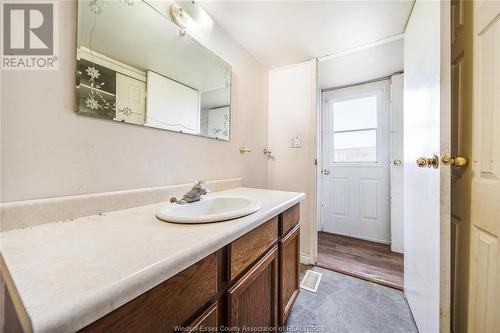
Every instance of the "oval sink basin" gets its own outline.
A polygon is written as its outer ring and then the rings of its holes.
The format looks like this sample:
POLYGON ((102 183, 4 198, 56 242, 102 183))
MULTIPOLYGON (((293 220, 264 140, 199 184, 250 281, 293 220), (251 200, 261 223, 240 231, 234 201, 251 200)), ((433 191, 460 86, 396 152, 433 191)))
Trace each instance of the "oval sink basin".
POLYGON ((224 221, 241 217, 251 214, 257 211, 261 208, 261 202, 247 197, 233 196, 217 196, 205 198, 197 202, 183 205, 180 204, 170 203, 160 208, 156 216, 161 220, 169 222, 194 224, 224 221))

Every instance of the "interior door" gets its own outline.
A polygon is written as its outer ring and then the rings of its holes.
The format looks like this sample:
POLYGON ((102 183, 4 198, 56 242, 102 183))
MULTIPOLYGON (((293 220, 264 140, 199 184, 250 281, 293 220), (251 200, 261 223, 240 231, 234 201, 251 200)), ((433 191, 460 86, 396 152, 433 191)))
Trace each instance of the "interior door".
POLYGON ((474 94, 473 119, 474 127, 472 145, 473 154, 471 192, 471 221, 469 315, 468 331, 476 333, 489 332, 498 332, 500 328, 500 249, 499 241, 500 233, 500 157, 500 94, 500 1, 476 1, 474 5, 474 28, 473 36, 474 58, 474 94))
POLYGON ((415 4, 405 32, 404 45, 404 218, 404 248, 404 287, 406 296, 418 328, 420 332, 449 332, 450 227, 449 211, 450 207, 450 168, 434 168, 443 152, 449 152, 450 104, 450 68, 450 11, 448 2, 428 1, 417 0, 415 4), (421 157, 429 158, 420 161, 422 168, 417 166, 416 160, 421 157), (438 159, 432 159, 435 154, 438 159))
POLYGON ((323 208, 322 220, 323 231, 385 243, 390 243, 389 144, 389 80, 323 92, 323 136, 323 196, 322 200, 323 208))
POLYGON ((121 121, 125 121, 129 123, 134 123, 142 125, 145 123, 146 109, 146 83, 144 82, 116 72, 116 99, 117 107, 122 110, 127 109, 129 113, 117 110, 114 120, 121 121))

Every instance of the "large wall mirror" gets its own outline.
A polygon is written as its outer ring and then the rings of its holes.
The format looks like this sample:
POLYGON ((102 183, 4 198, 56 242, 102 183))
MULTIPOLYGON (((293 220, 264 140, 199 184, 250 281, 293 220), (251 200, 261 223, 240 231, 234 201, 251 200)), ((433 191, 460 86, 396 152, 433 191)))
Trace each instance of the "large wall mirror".
POLYGON ((169 6, 167 2, 132 0, 78 0, 78 22, 76 88, 76 113, 117 121, 224 140, 229 140, 230 130, 230 99, 231 69, 230 65, 177 27, 170 18, 169 6))

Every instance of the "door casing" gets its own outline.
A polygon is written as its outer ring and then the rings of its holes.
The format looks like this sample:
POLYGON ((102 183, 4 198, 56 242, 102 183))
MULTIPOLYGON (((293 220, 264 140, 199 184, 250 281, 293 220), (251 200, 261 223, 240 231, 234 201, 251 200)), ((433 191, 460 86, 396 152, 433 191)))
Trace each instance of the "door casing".
POLYGON ((403 122, 404 116, 403 97, 403 92, 404 74, 398 74, 391 77, 390 112, 390 191, 391 251, 400 253, 404 253, 404 178, 403 157, 404 153, 403 148, 403 122))
POLYGON ((390 79, 334 90, 324 91, 322 95, 323 104, 322 113, 323 126, 322 135, 322 160, 323 168, 330 171, 330 175, 323 174, 321 178, 323 191, 321 199, 323 205, 322 210, 322 217, 336 220, 329 223, 322 221, 322 230, 330 232, 387 244, 390 243, 390 197, 389 158, 390 140, 389 111, 390 79), (377 143, 376 150, 377 162, 334 162, 331 155, 333 139, 332 129, 333 123, 332 102, 337 101, 349 100, 367 96, 377 96, 377 143), (344 186, 344 193, 340 196, 345 199, 342 207, 343 214, 336 212, 330 198, 337 190, 332 189, 336 184, 344 186))

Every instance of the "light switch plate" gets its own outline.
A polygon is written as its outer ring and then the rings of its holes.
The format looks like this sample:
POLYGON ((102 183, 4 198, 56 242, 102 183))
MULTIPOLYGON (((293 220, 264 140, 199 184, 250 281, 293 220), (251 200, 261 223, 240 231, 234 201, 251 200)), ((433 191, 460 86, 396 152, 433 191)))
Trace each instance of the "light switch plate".
POLYGON ((290 147, 293 148, 300 148, 301 146, 301 137, 302 136, 298 135, 293 137, 292 136, 291 143, 290 147))

